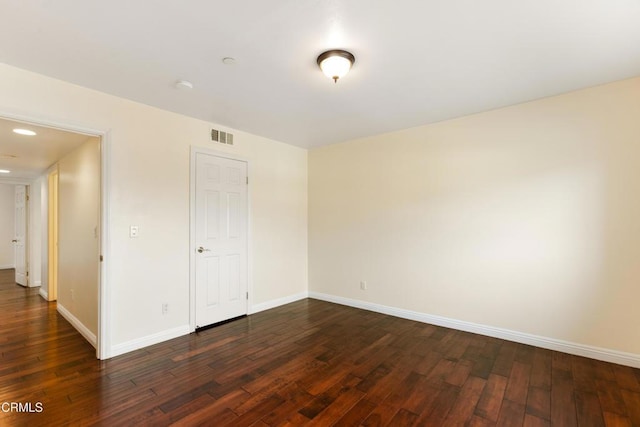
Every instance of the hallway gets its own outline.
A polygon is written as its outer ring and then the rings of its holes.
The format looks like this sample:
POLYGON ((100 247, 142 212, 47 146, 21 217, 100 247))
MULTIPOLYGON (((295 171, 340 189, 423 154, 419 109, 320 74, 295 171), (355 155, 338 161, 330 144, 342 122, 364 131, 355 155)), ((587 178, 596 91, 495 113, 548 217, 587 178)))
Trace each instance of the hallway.
MULTIPOLYGON (((35 402, 47 402, 59 400, 62 394, 76 387, 85 387, 96 378, 87 373, 99 371, 99 363, 95 357, 95 350, 56 310, 56 302, 46 302, 39 294, 39 288, 25 288, 14 284, 14 269, 0 270, 0 394, 3 402, 12 402, 31 403, 31 409, 35 410, 35 402)), ((36 419, 45 420, 40 414, 8 413, 3 410, 0 414, 0 425, 37 425, 36 419)), ((49 419, 57 410, 45 406, 43 411, 49 419)), ((69 409, 66 405, 57 409, 63 414, 69 409)))

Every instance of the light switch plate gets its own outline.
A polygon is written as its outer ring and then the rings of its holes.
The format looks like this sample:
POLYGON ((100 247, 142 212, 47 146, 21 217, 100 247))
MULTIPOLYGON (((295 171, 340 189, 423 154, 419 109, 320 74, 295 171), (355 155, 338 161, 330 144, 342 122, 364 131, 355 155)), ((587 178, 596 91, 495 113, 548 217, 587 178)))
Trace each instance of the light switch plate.
POLYGON ((137 238, 139 234, 139 227, 134 225, 133 225, 131 226, 130 227, 130 238, 137 238))

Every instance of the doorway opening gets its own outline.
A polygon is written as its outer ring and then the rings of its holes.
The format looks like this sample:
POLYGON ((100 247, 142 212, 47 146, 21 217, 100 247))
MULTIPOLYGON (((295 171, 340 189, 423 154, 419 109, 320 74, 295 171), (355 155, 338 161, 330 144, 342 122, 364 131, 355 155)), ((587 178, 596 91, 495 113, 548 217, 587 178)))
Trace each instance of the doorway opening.
POLYGON ((96 350, 97 357, 103 359, 109 357, 106 315, 107 298, 106 275, 103 261, 106 250, 107 204, 106 179, 106 132, 71 127, 55 123, 35 122, 23 117, 5 116, 0 118, 0 168, 11 172, 0 175, 0 184, 23 186, 31 189, 27 203, 26 235, 28 284, 40 287, 40 295, 48 301, 56 301, 57 312, 73 325, 96 350), (28 136, 15 134, 15 128, 32 130, 33 135, 28 136))

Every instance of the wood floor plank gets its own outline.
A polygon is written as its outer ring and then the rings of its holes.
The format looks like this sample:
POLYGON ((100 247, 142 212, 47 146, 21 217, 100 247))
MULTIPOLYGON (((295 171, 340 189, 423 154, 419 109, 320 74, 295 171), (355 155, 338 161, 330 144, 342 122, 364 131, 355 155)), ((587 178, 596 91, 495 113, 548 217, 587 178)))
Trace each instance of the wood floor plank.
POLYGON ((605 412, 613 413, 626 416, 627 412, 625 402, 622 395, 621 390, 618 385, 617 382, 597 380, 596 383, 597 392, 602 410, 605 412))
POLYGON ((640 392, 640 381, 636 375, 635 369, 629 367, 618 365, 614 365, 614 373, 616 380, 621 388, 627 390, 635 392, 640 392))
POLYGON ((420 375, 418 381, 414 383, 412 390, 408 393, 408 397, 404 400, 402 407, 413 413, 419 414, 430 410, 434 403, 440 388, 428 382, 427 378, 420 375))
MULTIPOLYGON (((322 393, 309 402, 309 403, 298 411, 300 413, 309 419, 312 420, 320 413, 330 406, 341 395, 353 389, 358 383, 360 379, 348 373, 344 378, 322 393)), ((360 391, 360 395, 364 395, 364 393, 360 391)))
POLYGON ((626 405, 627 414, 631 422, 634 426, 640 426, 640 393, 627 390, 623 389, 621 392, 626 405))
POLYGON ((632 427, 631 422, 628 417, 613 413, 608 412, 604 412, 603 414, 606 427, 632 427))
POLYGON ((640 370, 593 360, 315 300, 306 299, 104 361, 95 360, 95 351, 56 310, 56 304, 43 301, 36 289, 25 289, 13 283, 13 271, 0 270, 0 395, 4 401, 43 403, 43 413, 0 412, 0 426, 88 425, 267 426, 331 425, 342 426, 466 425, 471 426, 516 426, 581 425, 629 426, 640 425, 640 370))
POLYGON ((452 385, 460 387, 466 382, 469 377, 472 370, 473 364, 472 362, 465 360, 459 360, 455 365, 452 371, 445 379, 446 382, 452 385))
POLYGON ((475 415, 467 422, 466 427, 492 427, 496 425, 496 423, 492 421, 490 421, 484 418, 477 415, 475 415))
POLYGON ((506 389, 508 381, 508 379, 502 376, 494 374, 491 374, 488 379, 483 392, 477 405, 475 411, 476 414, 488 420, 496 422, 498 418, 506 389))
POLYGON ((334 424, 335 427, 350 427, 356 425, 360 425, 371 413, 375 409, 377 405, 370 401, 366 399, 361 399, 334 424))
POLYGON ((511 372, 513 362, 515 358, 517 347, 516 343, 509 342, 505 342, 503 346, 501 347, 497 357, 494 361, 492 368, 492 373, 506 377, 509 377, 511 372))
POLYGON ((456 400, 453 405, 446 418, 444 424, 450 426, 463 425, 472 418, 477 404, 481 396, 486 384, 486 380, 476 377, 469 377, 461 389, 456 400))
POLYGON ((223 424, 237 418, 237 414, 234 413, 231 408, 246 400, 250 395, 245 391, 240 389, 231 392, 219 399, 215 399, 213 403, 191 413, 176 421, 177 424, 188 426, 195 425, 201 425, 207 422, 207 420, 214 420, 223 424))
POLYGON ((403 408, 398 411, 387 425, 391 427, 400 426, 409 426, 415 423, 418 416, 415 414, 403 408))
MULTIPOLYGON (((275 425, 283 420, 288 418, 309 403, 314 397, 296 383, 294 382, 282 388, 277 392, 277 396, 283 400, 283 403, 261 418, 261 421, 268 425, 275 425)), ((234 405, 233 407, 240 407, 234 405)))
POLYGON ((369 427, 374 427, 387 426, 391 421, 400 408, 396 407, 384 402, 376 405, 373 411, 372 410, 366 419, 362 422, 362 426, 369 427))
POLYGON ((569 359, 566 355, 554 355, 553 363, 552 374, 551 405, 551 420, 553 425, 572 426, 577 426, 575 399, 575 393, 569 359))
POLYGON ((419 357, 415 355, 406 355, 401 357, 399 361, 394 366, 390 374, 385 376, 375 383, 366 393, 368 399, 376 403, 381 403, 387 399, 392 392, 392 391, 397 390, 406 379, 414 372, 412 368, 417 364, 419 357))
POLYGON ((514 360, 505 393, 505 398, 517 403, 526 404, 529 387, 529 382, 531 366, 514 360))
POLYGON ((581 390, 576 390, 575 394, 576 402, 576 410, 578 425, 581 426, 603 427, 605 425, 599 400, 597 393, 588 392, 581 390))
POLYGON ((544 419, 534 416, 530 414, 525 414, 525 418, 524 420, 523 427, 550 427, 551 425, 550 421, 546 419, 544 419))
POLYGON ((525 416, 525 404, 518 403, 505 399, 501 407, 500 413, 498 418, 497 425, 505 427, 511 427, 522 426, 524 422, 525 416))
POLYGON ((546 420, 550 420, 551 416, 551 395, 549 390, 537 387, 530 387, 527 398, 526 409, 527 414, 546 420))
POLYGON ((530 382, 530 386, 546 390, 550 390, 551 386, 551 368, 552 352, 546 349, 536 348, 534 351, 530 382))
POLYGON ((416 421, 416 425, 423 425, 427 424, 436 425, 442 425, 449 414, 459 395, 459 388, 451 385, 447 383, 443 383, 433 403, 429 412, 423 412, 416 421))
POLYGON ((596 392, 596 382, 597 378, 592 360, 582 357, 572 357, 572 375, 575 389, 580 391, 593 393, 596 392))

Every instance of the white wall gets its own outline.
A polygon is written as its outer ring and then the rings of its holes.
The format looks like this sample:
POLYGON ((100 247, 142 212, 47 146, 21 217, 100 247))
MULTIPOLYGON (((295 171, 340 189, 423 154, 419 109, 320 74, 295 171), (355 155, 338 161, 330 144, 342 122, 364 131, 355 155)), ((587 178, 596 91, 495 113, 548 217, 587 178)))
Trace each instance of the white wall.
MULTIPOLYGON (((29 116, 33 119, 49 121, 108 131, 107 142, 110 148, 109 188, 110 192, 110 220, 109 251, 105 263, 112 297, 110 318, 112 346, 132 348, 146 338, 162 339, 166 332, 189 326, 189 167, 191 145, 213 148, 242 156, 249 160, 252 251, 252 303, 256 305, 307 292, 307 151, 253 135, 154 108, 8 66, 0 64, 0 114, 29 116), (210 127, 232 131, 235 136, 235 145, 231 147, 212 143, 210 139, 210 127), (140 237, 129 240, 128 229, 133 224, 140 226, 140 237), (168 301, 170 305, 168 315, 162 315, 161 304, 168 301)), ((187 93, 175 91, 167 96, 185 97, 187 93)))
POLYGON ((315 149, 309 153, 309 223, 310 291, 577 343, 640 355, 640 285, 640 166, 640 77, 463 118, 315 149), (359 281, 368 280, 368 291, 360 290, 359 281))
POLYGON ((39 185, 39 190, 40 198, 39 202, 40 210, 39 218, 40 236, 40 243, 39 248, 40 256, 39 261, 33 261, 35 262, 39 262, 40 268, 40 294, 44 299, 49 300, 48 277, 48 178, 46 172, 36 180, 33 185, 39 185))
POLYGON ((15 268, 15 261, 14 244, 10 241, 14 238, 15 232, 15 207, 14 203, 15 197, 15 185, 0 183, 0 269, 15 268))
POLYGON ((60 304, 94 336, 98 334, 99 247, 100 191, 100 143, 98 138, 91 138, 86 142, 68 154, 58 162, 59 173, 58 256, 58 308, 60 304))
MULTIPOLYGON (((29 287, 36 287, 41 286, 42 282, 41 273, 41 259, 42 255, 41 248, 41 235, 42 231, 41 227, 43 219, 41 209, 41 194, 42 178, 38 178, 31 183, 29 187, 29 252, 29 287)), ((44 220, 47 220, 45 215, 44 220)))

